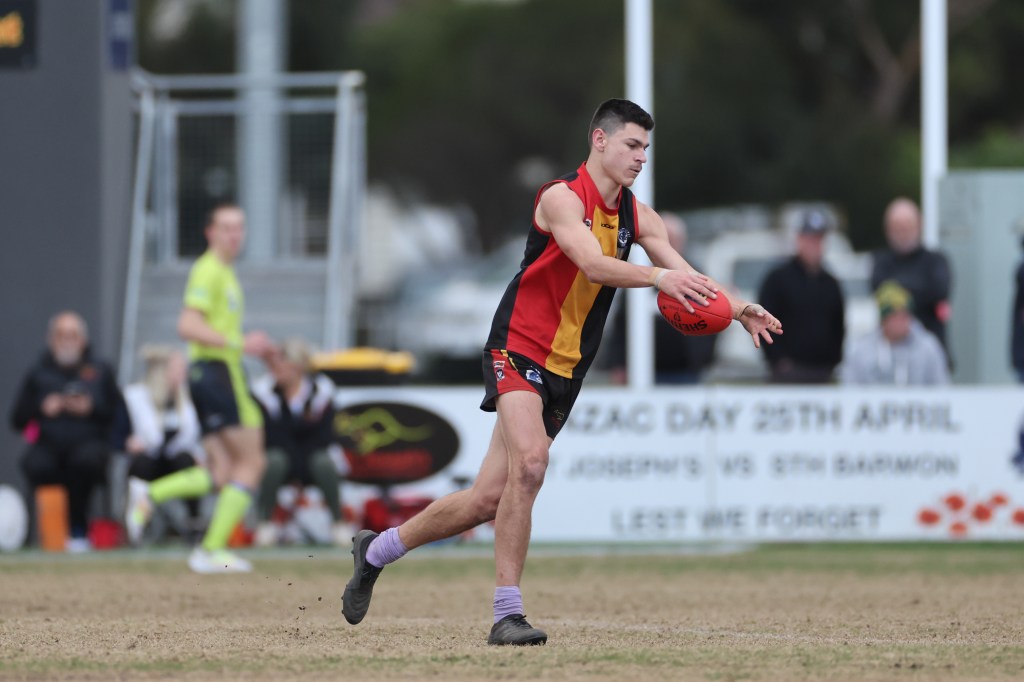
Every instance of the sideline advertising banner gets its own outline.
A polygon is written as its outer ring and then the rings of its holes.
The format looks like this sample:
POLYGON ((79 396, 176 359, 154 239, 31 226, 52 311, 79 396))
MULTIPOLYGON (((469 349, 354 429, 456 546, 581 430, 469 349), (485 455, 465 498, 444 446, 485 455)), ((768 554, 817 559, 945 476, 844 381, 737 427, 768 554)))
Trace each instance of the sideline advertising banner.
MULTIPOLYGON (((626 388, 585 387, 564 429, 554 443, 545 484, 534 509, 533 538, 540 541, 800 541, 809 540, 1024 539, 1024 479, 1015 461, 1024 406, 1024 391, 1014 388, 883 389, 759 387, 656 388, 639 394, 626 388)), ((443 439, 445 468, 421 480, 393 487, 392 495, 441 496, 473 480, 488 445, 495 417, 477 409, 483 391, 470 388, 394 388, 339 390, 338 407, 375 402, 410 405, 448 422, 457 436, 457 455, 451 460, 451 435, 443 439)), ((389 421, 389 428, 416 434, 427 444, 427 426, 389 421)), ((396 449, 406 457, 417 448, 408 441, 396 449)), ((347 459, 359 456, 346 444, 347 459)))

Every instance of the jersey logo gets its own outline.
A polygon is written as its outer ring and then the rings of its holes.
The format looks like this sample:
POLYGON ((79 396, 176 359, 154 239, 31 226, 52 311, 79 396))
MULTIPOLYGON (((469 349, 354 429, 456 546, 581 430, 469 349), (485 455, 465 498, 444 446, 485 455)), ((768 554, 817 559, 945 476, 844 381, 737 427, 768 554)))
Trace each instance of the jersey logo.
POLYGON ((617 237, 617 247, 616 257, 621 260, 625 260, 632 237, 631 231, 624 226, 619 228, 619 231, 617 237))

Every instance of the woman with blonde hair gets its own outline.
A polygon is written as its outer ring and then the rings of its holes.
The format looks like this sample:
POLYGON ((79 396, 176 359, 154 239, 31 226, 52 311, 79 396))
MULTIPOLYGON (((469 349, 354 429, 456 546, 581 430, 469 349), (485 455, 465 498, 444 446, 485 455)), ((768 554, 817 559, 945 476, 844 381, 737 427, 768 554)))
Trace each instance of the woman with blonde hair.
MULTIPOLYGON (((129 469, 129 488, 143 481, 152 482, 174 473, 192 469, 206 460, 200 441, 201 432, 197 414, 188 393, 186 382, 187 365, 183 353, 169 346, 146 346, 141 351, 144 367, 144 375, 141 381, 125 388, 124 393, 128 424, 122 422, 121 433, 126 435, 123 449, 131 458, 129 469)), ((126 525, 131 543, 138 544, 142 538, 142 526, 129 520, 126 525)), ((197 505, 192 503, 189 511, 194 519, 197 515, 197 505)))

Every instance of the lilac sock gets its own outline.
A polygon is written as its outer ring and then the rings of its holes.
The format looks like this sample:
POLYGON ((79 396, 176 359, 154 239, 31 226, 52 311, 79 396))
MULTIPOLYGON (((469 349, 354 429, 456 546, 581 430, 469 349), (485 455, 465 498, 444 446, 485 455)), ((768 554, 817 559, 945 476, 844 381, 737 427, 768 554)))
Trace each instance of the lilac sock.
POLYGON ((372 565, 381 568, 399 559, 407 553, 407 549, 399 536, 398 527, 388 529, 372 540, 367 550, 366 559, 372 565))
POLYGON ((519 586, 499 586, 495 588, 494 601, 494 622, 496 623, 506 616, 516 614, 523 615, 523 606, 521 592, 519 586))

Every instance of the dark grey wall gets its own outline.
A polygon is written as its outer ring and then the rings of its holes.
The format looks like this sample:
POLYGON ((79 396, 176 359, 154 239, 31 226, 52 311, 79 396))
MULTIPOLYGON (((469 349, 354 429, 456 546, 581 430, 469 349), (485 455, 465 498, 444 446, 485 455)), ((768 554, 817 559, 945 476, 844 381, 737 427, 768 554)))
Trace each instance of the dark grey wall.
POLYGON ((23 445, 9 427, 8 418, 15 393, 25 371, 43 349, 47 321, 55 311, 77 309, 89 323, 95 352, 114 362, 117 347, 130 198, 131 103, 126 73, 110 71, 105 34, 107 0, 38 0, 37 65, 31 70, 0 70, 0 296, 0 319, 4 320, 0 346, 0 482, 22 482, 15 466, 23 445))

